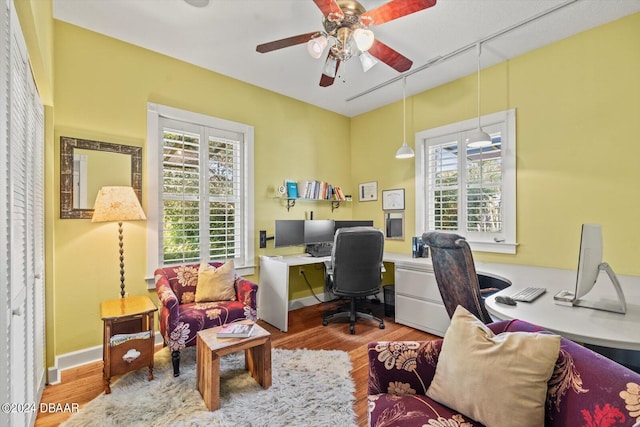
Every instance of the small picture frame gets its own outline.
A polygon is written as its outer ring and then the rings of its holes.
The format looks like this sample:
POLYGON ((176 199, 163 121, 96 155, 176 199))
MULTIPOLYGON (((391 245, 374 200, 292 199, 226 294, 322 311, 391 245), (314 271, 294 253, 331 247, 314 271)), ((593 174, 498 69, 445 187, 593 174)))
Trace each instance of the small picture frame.
POLYGON ((387 210, 405 210, 405 189, 393 189, 391 190, 382 190, 382 209, 386 211, 387 210))
POLYGON ((370 182, 364 183, 359 184, 359 201, 377 201, 377 181, 370 182))

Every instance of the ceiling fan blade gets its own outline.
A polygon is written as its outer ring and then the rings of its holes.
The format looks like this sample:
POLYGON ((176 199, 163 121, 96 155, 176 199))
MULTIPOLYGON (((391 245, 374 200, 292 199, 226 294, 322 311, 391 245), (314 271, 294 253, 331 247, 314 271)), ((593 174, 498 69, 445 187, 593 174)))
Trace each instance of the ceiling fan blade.
POLYGON ((306 43, 315 35, 319 33, 317 31, 286 38, 258 45, 255 50, 260 53, 265 53, 284 48, 300 44, 306 43))
POLYGON ((313 0, 314 2, 322 12, 326 18, 331 12, 337 17, 341 18, 344 16, 342 11, 338 4, 337 4, 336 0, 313 0))
POLYGON ((373 46, 367 51, 370 54, 399 72, 404 72, 410 69, 413 63, 412 61, 393 49, 378 40, 375 40, 373 46))
POLYGON ((436 4, 436 0, 393 0, 379 7, 366 12, 362 16, 371 18, 373 21, 373 25, 380 25, 384 23, 419 11, 433 6, 436 4))
POLYGON ((328 56, 323 67, 323 73, 322 73, 319 85, 322 87, 326 87, 330 86, 334 83, 340 63, 340 59, 336 58, 331 51, 330 51, 328 56))

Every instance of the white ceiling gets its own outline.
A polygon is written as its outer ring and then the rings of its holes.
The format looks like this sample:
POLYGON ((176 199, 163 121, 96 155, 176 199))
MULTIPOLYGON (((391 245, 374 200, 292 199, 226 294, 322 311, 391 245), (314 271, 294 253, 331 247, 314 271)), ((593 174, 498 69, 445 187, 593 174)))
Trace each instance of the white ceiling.
MULTIPOLYGON (((350 117, 402 99, 401 75, 381 62, 364 74, 357 57, 341 64, 334 86, 323 88, 318 85, 324 59, 314 60, 308 55, 304 44, 262 54, 255 52, 256 45, 282 38, 322 29, 322 14, 312 0, 210 0, 207 6, 200 8, 192 6, 182 0, 53 0, 53 18, 143 47, 350 117)), ((439 0, 433 7, 372 28, 377 38, 413 61, 413 67, 405 74, 407 95, 415 94, 474 72, 477 66, 476 43, 482 41, 481 68, 485 67, 621 17, 640 11, 640 0, 439 0)), ((383 4, 388 0, 359 0, 367 10, 383 4)))

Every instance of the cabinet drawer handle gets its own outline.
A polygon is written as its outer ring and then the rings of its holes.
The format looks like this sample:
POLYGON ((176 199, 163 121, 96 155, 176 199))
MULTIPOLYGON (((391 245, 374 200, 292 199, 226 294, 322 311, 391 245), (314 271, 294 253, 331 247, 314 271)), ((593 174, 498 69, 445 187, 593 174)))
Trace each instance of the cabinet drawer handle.
POLYGON ((133 348, 129 350, 122 357, 124 361, 130 364, 131 363, 137 359, 141 354, 139 351, 134 348, 133 348))

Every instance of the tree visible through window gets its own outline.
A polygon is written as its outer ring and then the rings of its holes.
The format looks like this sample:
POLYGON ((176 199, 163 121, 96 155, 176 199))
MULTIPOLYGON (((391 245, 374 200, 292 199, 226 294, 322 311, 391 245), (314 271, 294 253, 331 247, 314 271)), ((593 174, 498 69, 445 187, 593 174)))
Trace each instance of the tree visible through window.
POLYGON ((253 202, 253 127, 242 124, 170 107, 149 103, 147 113, 149 191, 147 221, 148 225, 147 244, 147 273, 150 286, 153 272, 158 266, 173 264, 196 263, 203 261, 224 261, 233 259, 236 271, 241 275, 254 273, 253 202))
POLYGON ((242 231, 237 225, 242 222, 240 217, 242 213, 242 171, 240 159, 241 145, 240 138, 232 139, 215 136, 216 130, 201 128, 201 132, 195 133, 165 125, 163 132, 162 197, 162 240, 164 263, 189 262, 196 262, 201 259, 201 253, 204 246, 208 260, 222 260, 236 258, 242 248, 242 231))

